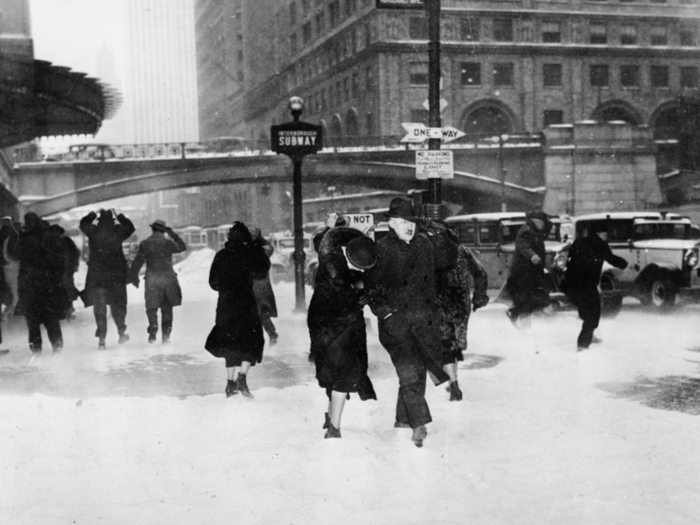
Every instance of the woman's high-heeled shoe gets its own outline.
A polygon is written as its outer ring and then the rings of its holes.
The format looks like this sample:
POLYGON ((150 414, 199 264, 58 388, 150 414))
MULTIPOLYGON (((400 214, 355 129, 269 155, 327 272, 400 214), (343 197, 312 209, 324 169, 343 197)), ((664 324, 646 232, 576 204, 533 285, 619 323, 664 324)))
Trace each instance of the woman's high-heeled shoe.
POLYGON ((225 391, 227 398, 232 396, 238 393, 237 383, 233 380, 227 380, 227 385, 225 391))
POLYGON ((329 421, 329 427, 324 437, 325 439, 332 438, 341 438, 340 428, 335 428, 329 421))

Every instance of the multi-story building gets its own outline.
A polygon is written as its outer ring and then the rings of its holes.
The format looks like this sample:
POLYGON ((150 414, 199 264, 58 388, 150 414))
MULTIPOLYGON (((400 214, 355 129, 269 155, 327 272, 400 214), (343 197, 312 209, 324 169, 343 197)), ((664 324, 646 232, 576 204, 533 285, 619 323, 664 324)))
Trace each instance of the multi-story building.
MULTIPOLYGON (((446 103, 441 122, 469 133, 501 134, 522 131, 540 131, 549 125, 587 120, 619 120, 652 127, 657 141, 677 140, 682 131, 697 133, 697 127, 689 130, 686 113, 700 94, 700 5, 697 0, 441 0, 441 47, 442 97, 446 103)), ((228 121, 220 115, 206 132, 211 137, 232 129, 250 139, 266 138, 271 124, 289 120, 286 105, 289 95, 299 95, 307 101, 303 119, 321 124, 329 141, 347 137, 402 134, 401 122, 427 122, 427 16, 420 10, 378 9, 375 0, 279 0, 258 9, 259 2, 237 1, 242 31, 234 40, 240 62, 232 62, 243 71, 257 53, 263 53, 266 77, 244 82, 226 107, 233 108, 228 121), (260 37, 266 38, 268 45, 260 47, 260 37)), ((202 49, 209 53, 227 29, 223 17, 217 17, 218 31, 211 30, 213 0, 197 0, 199 66, 219 62, 226 65, 226 53, 202 57, 202 49)), ((677 152, 662 150, 660 172, 678 163, 677 152)), ((200 70, 200 98, 224 100, 211 81, 206 94, 201 91, 204 70, 200 70)), ((214 113, 200 104, 200 122, 214 122, 214 113)))

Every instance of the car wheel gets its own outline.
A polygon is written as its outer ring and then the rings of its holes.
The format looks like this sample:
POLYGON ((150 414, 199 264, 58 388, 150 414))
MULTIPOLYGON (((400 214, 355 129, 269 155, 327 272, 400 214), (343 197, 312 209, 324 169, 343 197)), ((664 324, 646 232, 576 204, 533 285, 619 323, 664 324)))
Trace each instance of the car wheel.
POLYGON ((649 285, 648 294, 648 305, 659 310, 667 310, 671 308, 675 305, 677 292, 676 288, 672 280, 668 276, 658 275, 652 278, 649 285))

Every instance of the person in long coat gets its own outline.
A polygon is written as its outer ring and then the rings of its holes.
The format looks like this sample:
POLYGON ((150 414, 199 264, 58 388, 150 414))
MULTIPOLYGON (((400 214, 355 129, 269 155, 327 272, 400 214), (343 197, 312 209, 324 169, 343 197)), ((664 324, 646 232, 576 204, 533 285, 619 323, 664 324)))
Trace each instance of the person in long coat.
POLYGON ((628 264, 625 259, 614 254, 604 238, 607 234, 607 231, 593 232, 588 228, 584 228, 577 237, 569 251, 565 273, 565 293, 578 309, 578 314, 583 322, 577 341, 577 351, 586 350, 594 340, 594 331, 599 325, 601 313, 600 297, 598 287, 603 263, 607 262, 613 266, 624 270, 628 264))
POLYGON ((510 273, 506 283, 506 289, 511 298, 513 305, 506 313, 513 324, 517 327, 518 318, 529 315, 550 305, 549 295, 545 285, 545 275, 546 253, 544 241, 551 227, 551 223, 547 214, 540 210, 533 210, 526 213, 526 224, 521 227, 516 237, 515 253, 511 262, 510 273))
POLYGON ((60 320, 65 319, 68 297, 61 285, 65 261, 61 245, 53 242, 48 233, 49 225, 32 212, 25 214, 25 223, 20 233, 18 244, 20 267, 18 282, 19 299, 16 309, 16 314, 26 317, 30 350, 36 354, 42 353, 41 324, 45 326, 48 338, 52 345, 54 353, 60 353, 63 347, 63 341, 60 320))
MULTIPOLYGON (((438 296, 442 318, 441 328, 442 334, 443 368, 450 378, 450 383, 448 389, 450 393, 450 401, 462 401, 463 395, 458 383, 458 362, 464 360, 463 354, 468 345, 467 334, 471 312, 487 305, 490 299, 487 294, 488 284, 488 278, 486 270, 468 247, 458 244, 456 264, 437 272, 438 288, 438 296)), ((459 243, 459 239, 455 237, 454 242, 459 243)))
POLYGON ((129 269, 129 282, 138 288, 139 284, 139 273, 144 263, 146 264, 145 283, 145 305, 148 322, 147 330, 149 343, 155 343, 159 329, 158 318, 158 310, 161 309, 162 339, 163 344, 169 343, 173 324, 173 308, 182 304, 182 295, 177 276, 173 268, 172 259, 173 254, 184 252, 187 248, 185 243, 163 220, 157 219, 151 225, 152 235, 140 243, 137 254, 129 269))
POLYGON ((264 342, 262 325, 258 313, 253 287, 253 275, 262 273, 269 270, 270 262, 262 247, 254 242, 248 229, 244 223, 236 221, 228 232, 228 240, 223 248, 215 256, 210 269, 209 282, 211 288, 219 293, 216 312, 215 324, 206 341, 205 347, 213 356, 225 359, 228 380, 225 392, 228 398, 239 392, 247 397, 253 397, 247 385, 247 375, 251 366, 262 361, 264 342))
POLYGON ((74 281, 74 274, 79 270, 80 251, 70 237, 65 234, 65 229, 58 224, 52 224, 49 228, 49 234, 54 245, 61 250, 64 261, 62 280, 62 287, 66 292, 68 301, 66 305, 66 320, 72 320, 74 309, 72 305, 75 300, 79 298, 79 292, 76 287, 74 281))
MULTIPOLYGON (((254 275, 254 290, 258 311, 264 331, 268 334, 270 347, 276 345, 279 337, 272 319, 278 316, 276 301, 268 270, 264 274, 254 275)), ((259 228, 250 228, 254 243, 258 243, 263 249, 269 259, 274 252, 274 248, 267 239, 264 238, 259 228)))
POLYGON ((324 426, 327 430, 325 438, 341 438, 340 427, 343 408, 347 394, 357 392, 361 400, 376 399, 374 388, 367 374, 368 364, 366 337, 366 327, 363 312, 362 298, 364 294, 363 272, 375 265, 377 259, 374 242, 360 231, 345 227, 335 227, 326 233, 319 246, 319 265, 313 295, 310 302, 307 319, 313 356, 315 356, 316 376, 319 386, 325 390, 329 401, 329 406, 324 426))
POLYGON ((420 448, 427 434, 426 424, 432 421, 425 395, 426 385, 426 372, 430 372, 433 382, 438 385, 450 379, 443 369, 440 327, 441 318, 436 292, 433 247, 425 235, 416 232, 417 217, 412 199, 397 197, 391 200, 389 211, 384 214, 389 220, 389 233, 377 242, 378 263, 369 273, 370 293, 380 292, 369 304, 378 319, 379 340, 389 354, 399 379, 395 427, 413 429, 412 441, 420 448))
POLYGON ((128 266, 121 244, 135 232, 135 226, 124 214, 117 214, 112 210, 100 210, 99 218, 95 212, 91 212, 80 220, 80 229, 88 240, 89 257, 85 288, 81 296, 86 307, 93 306, 97 327, 95 335, 99 339, 98 348, 103 350, 106 346, 105 340, 107 332, 107 305, 109 307, 118 331, 120 345, 130 340, 126 332, 127 294, 126 290, 128 266), (92 223, 98 218, 97 225, 92 223), (117 223, 113 220, 116 214, 117 223))
POLYGON ((2 260, 4 281, 7 288, 6 292, 10 297, 5 298, 8 316, 14 316, 18 298, 19 254, 18 256, 19 227, 13 223, 12 217, 7 216, 2 218, 2 227, 0 227, 0 245, 2 249, 2 260))

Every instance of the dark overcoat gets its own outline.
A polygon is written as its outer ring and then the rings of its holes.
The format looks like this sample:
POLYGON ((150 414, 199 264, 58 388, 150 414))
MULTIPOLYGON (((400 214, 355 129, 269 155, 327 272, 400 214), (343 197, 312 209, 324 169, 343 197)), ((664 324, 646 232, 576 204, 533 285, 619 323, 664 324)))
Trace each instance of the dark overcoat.
POLYGON ((128 265, 121 244, 134 233, 135 228, 132 222, 122 214, 117 215, 117 225, 111 220, 100 220, 97 225, 93 224, 97 217, 96 213, 92 212, 80 220, 80 229, 88 239, 89 257, 85 288, 82 298, 86 307, 92 306, 94 302, 94 289, 108 289, 107 304, 127 308, 127 293, 126 289, 128 265))
POLYGON ((351 240, 365 236, 361 231, 345 227, 336 227, 328 231, 319 245, 319 265, 313 295, 310 302, 307 320, 311 343, 311 353, 314 357, 317 381, 322 388, 343 392, 357 392, 362 400, 376 399, 374 388, 367 374, 368 364, 366 337, 366 328, 362 307, 359 303, 359 291, 363 277, 362 272, 350 270, 342 250, 351 240))
POLYGON ((129 271, 129 282, 137 283, 140 270, 144 263, 146 264, 145 281, 145 303, 146 309, 158 309, 166 299, 173 306, 179 306, 182 302, 182 295, 177 276, 172 264, 172 255, 186 251, 186 243, 174 232, 169 232, 170 238, 166 238, 162 231, 154 231, 152 235, 140 243, 138 251, 129 271))
MULTIPOLYGON (((276 318, 278 314, 276 305, 276 301, 269 275, 269 271, 265 271, 264 276, 261 274, 254 276, 254 291, 258 307, 258 311, 261 316, 266 312, 271 318, 276 318)), ((265 238, 258 242, 265 252, 269 259, 274 252, 274 247, 265 238)))
POLYGON ((373 311, 378 318, 379 338, 381 343, 390 355, 400 351, 411 355, 402 355, 403 361, 412 360, 422 364, 432 375, 436 385, 449 379, 443 368, 440 324, 441 318, 436 291, 435 268, 432 243, 422 234, 416 233, 409 244, 401 240, 391 228, 388 234, 377 242, 378 263, 368 274, 371 287, 381 290, 381 300, 370 303, 373 311))
POLYGON ((62 245, 58 239, 54 240, 49 236, 47 225, 43 223, 31 224, 20 232, 18 244, 18 251, 20 266, 18 281, 18 302, 15 313, 27 317, 32 317, 42 323, 52 320, 60 320, 65 319, 67 309, 70 303, 67 292, 62 286, 63 271, 65 266, 65 259, 63 253, 62 245))
POLYGON ((532 304, 534 309, 546 307, 550 303, 545 284, 545 277, 544 266, 546 259, 546 250, 544 242, 544 232, 538 230, 532 221, 528 219, 525 225, 520 228, 516 237, 515 250, 511 263, 509 276, 506 285, 507 291, 515 304, 527 303, 532 304), (542 262, 538 265, 533 264, 531 260, 533 255, 538 255, 542 262))
POLYGON ((245 356, 253 365, 262 360, 264 343, 262 327, 253 290, 253 274, 261 273, 269 270, 270 262, 261 246, 246 244, 235 241, 228 241, 223 249, 216 253, 210 270, 209 281, 211 288, 219 293, 217 305, 215 324, 206 341, 205 348, 216 357, 226 357, 229 353, 237 352, 245 356))

